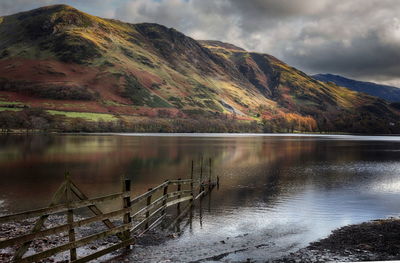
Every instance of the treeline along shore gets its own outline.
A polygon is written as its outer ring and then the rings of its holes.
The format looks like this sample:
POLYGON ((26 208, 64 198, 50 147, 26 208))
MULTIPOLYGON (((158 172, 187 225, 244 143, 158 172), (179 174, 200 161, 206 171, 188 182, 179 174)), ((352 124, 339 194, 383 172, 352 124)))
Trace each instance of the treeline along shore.
POLYGON ((24 108, 16 110, 8 110, 0 111, 0 132, 4 133, 21 132, 137 132, 185 133, 296 133, 302 132, 339 133, 337 132, 368 134, 374 134, 377 130, 381 134, 392 134, 397 133, 395 127, 375 125, 369 128, 356 122, 349 124, 344 124, 343 120, 338 120, 343 125, 329 125, 325 122, 317 123, 311 118, 295 116, 291 113, 277 115, 268 119, 252 120, 246 120, 236 116, 219 114, 207 116, 197 115, 191 115, 178 117, 174 117, 164 114, 162 110, 155 116, 149 117, 137 116, 139 117, 117 115, 113 116, 112 120, 99 118, 95 120, 91 120, 83 117, 71 117, 61 114, 55 114, 48 110, 40 108, 24 108))
POLYGON ((63 115, 56 114, 52 114, 45 110, 40 108, 28 108, 17 111, 4 111, 0 112, 0 129, 3 133, 15 131, 31 132, 34 131, 57 132, 159 132, 172 133, 187 132, 192 133, 196 132, 207 133, 236 133, 240 132, 245 133, 280 132, 311 132, 317 130, 316 124, 301 120, 297 122, 286 118, 282 116, 269 120, 255 121, 244 120, 226 115, 211 116, 207 117, 199 116, 194 116, 183 118, 170 118, 161 114, 155 117, 148 117, 138 118, 134 120, 127 120, 122 117, 118 118, 118 115, 113 121, 100 119, 96 121, 88 120, 84 118, 70 118, 63 115))

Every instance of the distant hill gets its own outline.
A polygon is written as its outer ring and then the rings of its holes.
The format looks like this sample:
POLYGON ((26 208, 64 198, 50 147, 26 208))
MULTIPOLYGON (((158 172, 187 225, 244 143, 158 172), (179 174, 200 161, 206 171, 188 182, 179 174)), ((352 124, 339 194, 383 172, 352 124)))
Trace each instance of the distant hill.
MULTIPOLYGON (((65 5, 53 5, 0 18, 0 113, 7 112, 3 117, 16 116, 27 108, 43 108, 47 113, 68 116, 67 120, 55 125, 58 129, 75 131, 112 130, 136 131, 223 132, 256 131, 280 132, 295 131, 335 131, 369 133, 400 133, 400 110, 383 100, 329 83, 319 81, 270 55, 247 51, 231 44, 218 41, 197 41, 172 28, 150 23, 131 24, 116 20, 96 17, 65 5), (91 121, 90 130, 82 120, 91 121)), ((36 112, 34 118, 22 113, 21 118, 15 125, 21 127, 49 127, 43 119, 44 114, 36 112)), ((6 118, 3 123, 10 126, 10 119, 6 118)))
POLYGON ((318 74, 313 76, 316 79, 325 82, 332 82, 339 86, 345 87, 355 91, 361 92, 384 99, 390 102, 400 102, 400 88, 395 87, 391 86, 378 84, 371 82, 358 81, 353 79, 346 78, 338 75, 328 74, 318 74))

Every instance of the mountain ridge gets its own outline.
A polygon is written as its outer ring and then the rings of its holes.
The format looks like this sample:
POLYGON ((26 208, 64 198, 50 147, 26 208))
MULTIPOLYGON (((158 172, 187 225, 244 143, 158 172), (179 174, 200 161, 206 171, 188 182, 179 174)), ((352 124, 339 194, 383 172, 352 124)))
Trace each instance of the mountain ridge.
POLYGON ((344 77, 339 75, 331 74, 328 73, 324 74, 318 74, 311 76, 314 78, 321 81, 328 82, 332 82, 337 85, 345 87, 358 92, 363 92, 372 96, 378 97, 386 100, 390 102, 400 102, 400 88, 392 86, 374 83, 374 82, 361 81, 344 77))
POLYGON ((208 40, 197 41, 172 28, 152 23, 131 24, 111 19, 105 19, 87 14, 67 5, 53 5, 0 18, 0 106, 12 103, 32 107, 39 107, 49 111, 72 112, 80 112, 108 114, 121 121, 134 126, 137 121, 150 120, 164 124, 170 120, 195 121, 201 119, 222 121, 232 119, 247 122, 255 122, 260 129, 266 131, 317 131, 380 132, 391 133, 396 131, 400 111, 384 101, 334 85, 318 81, 270 55, 248 51, 228 43, 208 40))

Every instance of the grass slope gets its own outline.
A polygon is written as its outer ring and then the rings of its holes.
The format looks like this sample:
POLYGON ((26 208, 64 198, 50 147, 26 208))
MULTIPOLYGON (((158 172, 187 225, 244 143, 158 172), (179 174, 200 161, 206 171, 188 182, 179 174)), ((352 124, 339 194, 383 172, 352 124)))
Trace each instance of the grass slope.
POLYGON ((399 111, 381 100, 327 83, 317 81, 298 70, 269 55, 250 52, 230 44, 217 41, 197 41, 171 28, 149 23, 133 24, 93 16, 65 5, 54 5, 0 18, 0 96, 3 101, 19 103, 32 107, 40 107, 50 110, 96 113, 115 115, 196 119, 200 118, 219 119, 229 116, 243 120, 290 126, 294 123, 304 126, 309 125, 332 131, 354 131, 367 132, 373 128, 389 132, 398 126, 399 111), (372 123, 379 122, 379 126, 372 123))

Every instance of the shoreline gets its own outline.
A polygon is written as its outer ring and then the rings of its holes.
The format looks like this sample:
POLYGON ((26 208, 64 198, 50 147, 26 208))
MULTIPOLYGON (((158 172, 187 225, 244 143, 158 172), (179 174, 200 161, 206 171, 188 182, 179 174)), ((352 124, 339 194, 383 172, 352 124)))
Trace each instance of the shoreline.
POLYGON ((6 136, 9 135, 24 135, 28 136, 35 135, 92 135, 105 136, 110 135, 131 136, 146 137, 144 136, 155 137, 159 136, 162 137, 169 137, 173 136, 186 137, 252 137, 265 137, 269 136, 274 137, 287 137, 291 136, 302 137, 322 137, 341 136, 345 137, 350 136, 364 138, 371 137, 399 137, 400 134, 379 134, 357 133, 335 132, 313 132, 299 132, 287 133, 283 132, 267 133, 259 132, 261 133, 249 132, 68 132, 46 131, 31 131, 27 132, 21 131, 11 131, 9 132, 0 132, 0 135, 6 136))
MULTIPOLYGON (((377 261, 396 260, 400 260, 400 218, 391 218, 387 219, 379 219, 352 225, 348 225, 335 230, 326 238, 310 243, 307 247, 303 248, 284 256, 265 261, 271 263, 293 263, 336 262, 377 261)), ((169 233, 157 231, 152 231, 138 241, 134 246, 145 247, 150 247, 153 245, 159 245, 176 237, 173 233, 169 233)), ((29 230, 33 221, 29 220, 18 223, 11 223, 2 225, 2 231, 5 235, 1 240, 29 230)), ((65 242, 67 237, 66 233, 55 235, 52 240, 47 241, 40 239, 33 243, 32 249, 38 252, 65 242)), ((103 241, 93 242, 79 251, 84 254, 103 248, 117 241, 115 237, 110 237, 103 241)), ((116 253, 112 253, 102 259, 102 261, 109 262, 119 262, 130 258, 128 251, 120 251, 116 253)), ((212 261, 224 261, 224 258, 241 251, 238 250, 211 257, 206 257, 195 262, 212 261)), ((0 261, 9 260, 12 254, 12 249, 2 249, 0 252, 0 261)), ((48 226, 54 226, 64 222, 65 218, 57 216, 49 219, 48 226)), ((68 258, 67 253, 62 253, 49 260, 53 262, 65 262, 68 258)), ((85 235, 90 234, 93 230, 88 227, 84 227, 78 233, 78 235, 85 235)), ((100 223, 97 227, 101 227, 100 223)), ((250 257, 250 262, 253 262, 250 257)))

